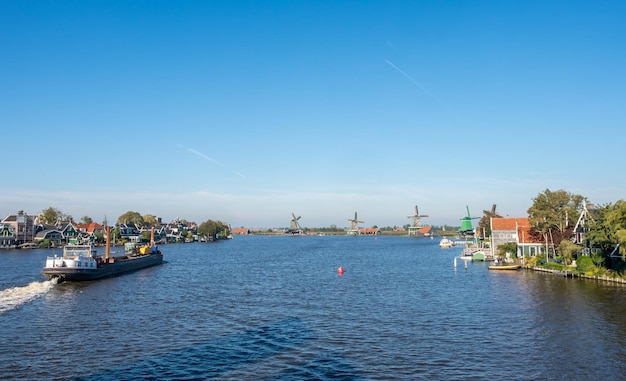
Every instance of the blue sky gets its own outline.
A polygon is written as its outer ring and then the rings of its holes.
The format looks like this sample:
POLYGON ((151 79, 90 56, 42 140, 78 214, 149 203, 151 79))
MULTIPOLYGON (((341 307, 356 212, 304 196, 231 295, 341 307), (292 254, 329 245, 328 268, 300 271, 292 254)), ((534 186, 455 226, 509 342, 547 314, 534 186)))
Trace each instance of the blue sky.
POLYGON ((418 204, 426 224, 458 225, 467 205, 475 217, 495 203, 501 215, 524 216, 534 197, 550 188, 582 195, 598 205, 623 199, 626 180, 623 150, 626 119, 626 1, 142 1, 0 1, 0 118, 4 172, 0 185, 0 213, 4 216, 22 210, 33 215, 51 206, 73 216, 113 221, 127 210, 156 215, 168 221, 177 217, 199 222, 212 219, 248 227, 288 227, 292 212, 301 217, 302 227, 346 226, 356 210, 366 226, 403 226, 418 204))

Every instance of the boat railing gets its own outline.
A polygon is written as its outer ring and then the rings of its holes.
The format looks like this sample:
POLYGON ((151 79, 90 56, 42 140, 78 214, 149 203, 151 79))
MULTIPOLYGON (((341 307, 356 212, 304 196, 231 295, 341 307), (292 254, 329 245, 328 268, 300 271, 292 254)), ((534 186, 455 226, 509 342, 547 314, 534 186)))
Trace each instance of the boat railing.
POLYGON ((90 257, 95 255, 95 250, 91 246, 87 245, 75 245, 71 246, 69 245, 64 247, 63 256, 67 258, 90 257))
POLYGON ((62 267, 64 259, 63 257, 53 256, 48 256, 46 259, 46 267, 62 267))

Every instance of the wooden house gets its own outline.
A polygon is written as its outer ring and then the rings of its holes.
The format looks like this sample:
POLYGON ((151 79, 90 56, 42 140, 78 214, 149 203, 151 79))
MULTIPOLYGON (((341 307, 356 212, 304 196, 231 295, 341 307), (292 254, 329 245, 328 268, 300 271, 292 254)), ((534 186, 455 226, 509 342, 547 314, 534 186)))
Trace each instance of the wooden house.
POLYGON ((491 243, 494 250, 497 250, 499 245, 507 243, 513 243, 517 244, 517 256, 535 256, 545 252, 545 247, 544 242, 536 240, 530 233, 531 228, 528 218, 490 218, 491 234, 491 243))

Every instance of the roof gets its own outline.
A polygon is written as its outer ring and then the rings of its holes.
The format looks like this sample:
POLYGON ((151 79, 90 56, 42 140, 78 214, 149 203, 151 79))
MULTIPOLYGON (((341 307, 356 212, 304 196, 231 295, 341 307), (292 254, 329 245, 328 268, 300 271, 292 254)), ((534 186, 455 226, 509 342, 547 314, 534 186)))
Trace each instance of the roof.
POLYGON ((87 224, 76 224, 76 228, 79 230, 84 231, 90 233, 94 232, 96 230, 102 230, 104 229, 103 225, 98 224, 94 222, 87 224))
POLYGON ((429 233, 431 231, 432 227, 433 226, 425 226, 418 230, 420 233, 425 234, 429 233))
POLYGON ((531 228, 530 223, 528 218, 491 218, 491 223, 492 235, 494 231, 516 231, 518 235, 518 242, 521 244, 542 243, 541 239, 536 239, 534 235, 531 232, 531 228))
POLYGON ((518 239, 520 244, 542 244, 544 243, 542 239, 538 238, 536 235, 532 235, 530 231, 532 229, 528 226, 523 226, 525 227, 520 227, 518 231, 518 239))
POLYGON ((376 234, 379 232, 379 228, 360 228, 359 231, 362 234, 376 234))
POLYGON ((491 231, 506 230, 516 230, 522 227, 529 227, 530 225, 528 218, 491 218, 491 231))
POLYGON ((17 215, 9 215, 2 220, 4 222, 13 222, 17 221, 17 215))

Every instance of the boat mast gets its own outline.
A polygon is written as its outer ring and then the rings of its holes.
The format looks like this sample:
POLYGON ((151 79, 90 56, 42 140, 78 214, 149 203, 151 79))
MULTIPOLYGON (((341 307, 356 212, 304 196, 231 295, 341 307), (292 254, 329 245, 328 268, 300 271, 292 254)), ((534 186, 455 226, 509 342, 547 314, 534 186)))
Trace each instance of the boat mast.
POLYGON ((155 246, 154 237, 154 227, 151 228, 151 233, 150 246, 153 247, 155 246))
POLYGON ((105 230, 106 232, 106 238, 105 255, 105 259, 108 263, 108 260, 110 256, 110 226, 106 226, 105 230))

